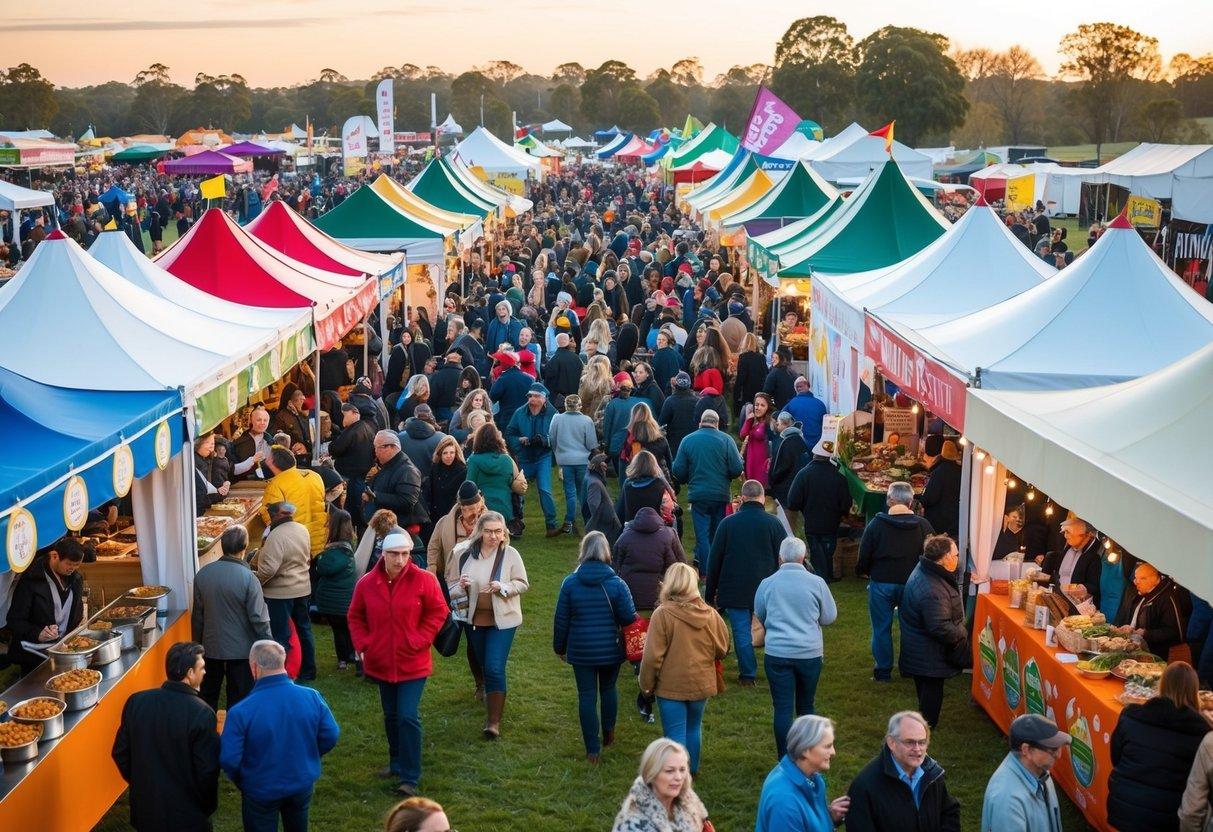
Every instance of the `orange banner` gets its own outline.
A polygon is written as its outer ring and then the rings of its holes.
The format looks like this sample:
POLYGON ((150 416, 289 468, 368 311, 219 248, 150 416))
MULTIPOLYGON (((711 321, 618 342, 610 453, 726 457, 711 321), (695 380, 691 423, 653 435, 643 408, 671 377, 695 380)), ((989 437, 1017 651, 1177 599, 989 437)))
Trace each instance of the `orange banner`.
POLYGON ((1022 610, 1010 609, 1008 596, 980 594, 976 605, 972 695, 1005 734, 1015 716, 1034 712, 1051 718, 1074 738, 1071 745, 1056 762, 1051 772, 1058 786, 1065 791, 1097 830, 1113 832, 1107 820, 1108 778, 1111 772, 1110 739, 1122 708, 1115 698, 1123 689, 1123 682, 1110 677, 1106 681, 1083 678, 1073 664, 1063 664, 1054 657, 1059 649, 1045 646, 1045 632, 1024 626, 1022 610))

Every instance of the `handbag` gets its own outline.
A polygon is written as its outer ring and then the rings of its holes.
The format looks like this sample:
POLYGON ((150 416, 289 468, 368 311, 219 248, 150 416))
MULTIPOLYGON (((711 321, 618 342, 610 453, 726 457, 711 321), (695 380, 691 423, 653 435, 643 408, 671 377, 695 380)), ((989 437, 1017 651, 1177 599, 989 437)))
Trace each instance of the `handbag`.
MULTIPOLYGON (((626 660, 633 663, 642 661, 647 636, 649 621, 638 614, 632 622, 619 628, 620 635, 626 660)), ((614 618, 614 607, 605 586, 601 586, 609 606, 614 618)))
POLYGON ((438 578, 446 605, 447 617, 432 643, 436 651, 443 657, 451 657, 458 651, 462 630, 461 623, 455 612, 445 580, 438 578))
POLYGON ((510 487, 513 494, 524 495, 528 489, 528 481, 519 468, 516 463, 513 462, 514 472, 510 487))
POLYGON ((766 631, 763 624, 754 613, 752 613, 750 625, 751 643, 754 648, 764 647, 766 631))

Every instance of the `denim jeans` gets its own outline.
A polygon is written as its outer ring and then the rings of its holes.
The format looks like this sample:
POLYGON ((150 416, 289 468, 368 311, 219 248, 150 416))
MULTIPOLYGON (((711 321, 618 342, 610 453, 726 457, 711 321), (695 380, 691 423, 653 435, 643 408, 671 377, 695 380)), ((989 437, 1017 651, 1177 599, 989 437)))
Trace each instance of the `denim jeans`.
POLYGON ((469 645, 474 646, 475 654, 484 668, 485 693, 506 692, 506 665, 517 627, 502 629, 495 626, 483 627, 475 626, 468 631, 469 645))
POLYGON ((739 677, 744 680, 754 680, 757 676, 757 660, 752 642, 751 629, 751 609, 726 608, 722 610, 732 630, 734 646, 738 665, 739 677))
POLYGON ((552 454, 545 454, 541 459, 531 462, 522 462, 519 467, 526 479, 535 483, 538 489, 540 504, 545 520, 546 527, 550 529, 556 527, 556 511, 552 489, 552 454))
POLYGON ((833 558, 837 542, 837 535, 804 534, 809 554, 809 562, 813 572, 828 582, 834 582, 833 558))
POLYGON ((313 790, 309 789, 307 791, 272 801, 263 801, 252 798, 246 793, 242 793, 242 819, 245 832, 276 832, 279 828, 279 817, 281 817, 283 832, 307 832, 310 802, 313 790))
POLYGON ((896 609, 900 606, 904 585, 900 584, 869 581, 868 590, 868 599, 870 619, 872 628, 871 649, 874 661, 874 676, 879 679, 890 679, 894 660, 894 652, 892 638, 892 627, 896 614, 896 609))
POLYGON ((422 727, 419 715, 419 706, 426 682, 424 678, 395 683, 378 681, 379 690, 384 717, 384 726, 388 744, 390 769, 402 782, 415 786, 419 783, 421 773, 422 727))
POLYGON ((588 465, 562 465, 561 469, 565 500, 565 523, 567 524, 575 522, 579 508, 585 501, 585 481, 588 465))
POLYGON ((573 670, 578 693, 578 710, 581 729, 587 754, 599 754, 602 749, 601 728, 603 732, 615 729, 618 708, 618 694, 616 684, 620 669, 620 664, 601 666, 574 665, 573 670), (601 703, 601 726, 599 720, 599 699, 601 703))
POLYGON ((767 676, 773 707, 773 727, 778 760, 786 753, 787 734, 796 716, 814 714, 815 694, 823 663, 822 658, 796 659, 778 657, 764 654, 764 668, 767 676))
POLYGON ((346 509, 350 514, 356 529, 363 530, 366 526, 366 520, 363 516, 363 509, 362 496, 365 491, 366 483, 364 477, 350 476, 347 480, 347 495, 345 503, 346 509))
POLYGON ((302 655, 302 659, 298 679, 303 680, 314 680, 316 676, 316 668, 313 637, 309 613, 309 598, 305 597, 290 599, 265 599, 269 614, 272 637, 289 652, 290 630, 289 621, 294 621, 302 655))
POLYGON ((724 516, 724 510, 725 502, 699 501, 691 504, 692 522, 696 537, 694 549, 694 558, 699 564, 700 571, 705 574, 708 572, 710 547, 717 528, 724 516))
POLYGON ((707 700, 682 701, 666 699, 659 696, 656 699, 661 719, 663 735, 681 744, 688 750, 690 771, 694 774, 698 772, 700 759, 702 720, 707 700))

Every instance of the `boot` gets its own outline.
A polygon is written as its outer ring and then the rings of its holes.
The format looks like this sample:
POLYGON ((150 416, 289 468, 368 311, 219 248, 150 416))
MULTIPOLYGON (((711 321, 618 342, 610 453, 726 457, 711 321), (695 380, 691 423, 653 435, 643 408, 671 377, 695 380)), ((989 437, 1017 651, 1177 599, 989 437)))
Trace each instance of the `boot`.
POLYGON ((486 739, 495 740, 500 737, 500 725, 506 696, 505 692, 491 692, 486 694, 486 706, 487 718, 483 732, 486 739))
POLYGON ((612 746, 615 741, 615 729, 604 729, 602 735, 602 744, 604 748, 612 746))

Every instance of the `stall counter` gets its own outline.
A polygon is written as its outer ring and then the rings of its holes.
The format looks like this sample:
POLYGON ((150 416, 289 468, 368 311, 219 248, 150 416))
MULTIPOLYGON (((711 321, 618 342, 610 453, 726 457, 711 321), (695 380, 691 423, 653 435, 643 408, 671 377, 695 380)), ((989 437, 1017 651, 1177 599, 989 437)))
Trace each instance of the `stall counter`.
MULTIPOLYGON (((94 828, 127 788, 110 754, 126 700, 132 693, 161 686, 165 678, 164 660, 172 643, 191 640, 191 623, 188 611, 170 612, 157 629, 156 640, 144 651, 125 650, 113 669, 105 669, 100 700, 92 709, 65 715, 66 732, 61 738, 41 744, 39 757, 27 764, 6 766, 0 774, 0 830, 54 830, 58 832, 86 832, 94 828)), ((47 694, 43 687, 52 674, 49 663, 45 663, 0 696, 11 705, 21 699, 47 694)))
POLYGON ((1108 779, 1111 772, 1110 739, 1122 707, 1115 697, 1123 691, 1123 682, 1114 678, 1099 680, 1082 677, 1073 663, 1061 663, 1055 655, 1062 649, 1045 646, 1045 632, 1025 626, 1023 610, 1010 608, 1008 595, 980 594, 977 601, 974 625, 972 695, 1005 734, 1015 716, 1027 713, 1046 715, 1074 737, 1071 745, 1059 758, 1051 770, 1056 784, 1067 793, 1093 827, 1104 832, 1114 832, 1107 819, 1108 779))

